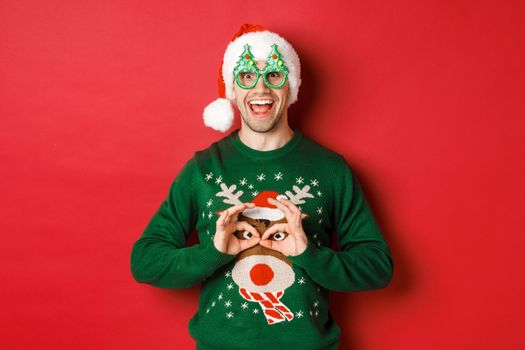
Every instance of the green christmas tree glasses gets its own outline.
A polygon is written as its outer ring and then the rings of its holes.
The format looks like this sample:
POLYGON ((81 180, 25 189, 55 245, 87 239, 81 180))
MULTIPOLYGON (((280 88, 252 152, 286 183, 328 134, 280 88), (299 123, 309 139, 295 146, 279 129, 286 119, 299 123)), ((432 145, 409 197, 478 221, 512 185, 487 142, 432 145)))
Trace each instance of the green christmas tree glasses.
POLYGON ((272 50, 266 60, 266 66, 262 69, 258 68, 251 52, 249 44, 245 44, 243 53, 241 54, 233 73, 238 86, 244 89, 251 89, 256 85, 260 77, 262 76, 264 83, 271 88, 281 88, 286 82, 288 74, 288 69, 285 64, 281 54, 279 52, 276 44, 272 44, 272 50))

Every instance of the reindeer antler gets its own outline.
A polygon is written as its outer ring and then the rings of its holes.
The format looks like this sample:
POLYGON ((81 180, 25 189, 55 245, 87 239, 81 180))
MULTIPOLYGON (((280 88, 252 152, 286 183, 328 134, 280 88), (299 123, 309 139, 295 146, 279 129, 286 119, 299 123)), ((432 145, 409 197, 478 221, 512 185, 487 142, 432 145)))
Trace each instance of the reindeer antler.
POLYGON ((296 204, 302 204, 306 202, 302 199, 305 198, 314 198, 314 196, 310 193, 307 191, 311 188, 310 187, 309 185, 304 186, 302 190, 297 186, 295 184, 292 188, 295 192, 295 193, 290 192, 292 191, 286 191, 285 193, 292 203, 296 204))
POLYGON ((240 190, 236 193, 234 193, 235 189, 236 189, 236 185, 234 184, 229 187, 224 183, 221 183, 220 186, 223 191, 218 192, 217 191, 216 196, 220 197, 224 197, 227 198, 222 201, 226 203, 234 205, 240 204, 243 202, 239 200, 239 198, 243 193, 244 192, 240 190))

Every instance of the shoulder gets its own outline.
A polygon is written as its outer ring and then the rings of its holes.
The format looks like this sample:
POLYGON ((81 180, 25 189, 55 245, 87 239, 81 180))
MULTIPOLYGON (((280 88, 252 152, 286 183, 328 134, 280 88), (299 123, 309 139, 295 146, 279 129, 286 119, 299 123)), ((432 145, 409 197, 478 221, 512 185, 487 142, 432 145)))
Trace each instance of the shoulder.
POLYGON ((325 162, 333 167, 348 167, 348 166, 343 155, 340 153, 323 145, 317 141, 308 136, 303 134, 303 151, 310 156, 317 158, 324 163, 325 162))
POLYGON ((233 135, 233 131, 231 133, 214 142, 211 143, 208 147, 197 150, 194 154, 195 162, 199 164, 208 162, 210 159, 218 157, 222 153, 228 150, 227 149, 231 148, 231 143, 230 141, 233 135))

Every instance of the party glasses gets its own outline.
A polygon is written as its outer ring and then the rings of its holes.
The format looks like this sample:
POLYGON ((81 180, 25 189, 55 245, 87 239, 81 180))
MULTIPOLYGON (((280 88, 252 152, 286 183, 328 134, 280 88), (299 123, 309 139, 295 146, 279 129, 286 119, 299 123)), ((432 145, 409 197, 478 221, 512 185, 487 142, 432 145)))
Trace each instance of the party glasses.
POLYGON ((256 85, 261 75, 265 84, 265 85, 271 88, 281 88, 286 82, 288 74, 288 69, 280 53, 279 52, 276 44, 272 44, 272 50, 266 60, 266 66, 262 69, 258 68, 251 52, 249 44, 245 44, 243 53, 241 55, 233 72, 236 81, 239 87, 245 89, 251 89, 256 85))

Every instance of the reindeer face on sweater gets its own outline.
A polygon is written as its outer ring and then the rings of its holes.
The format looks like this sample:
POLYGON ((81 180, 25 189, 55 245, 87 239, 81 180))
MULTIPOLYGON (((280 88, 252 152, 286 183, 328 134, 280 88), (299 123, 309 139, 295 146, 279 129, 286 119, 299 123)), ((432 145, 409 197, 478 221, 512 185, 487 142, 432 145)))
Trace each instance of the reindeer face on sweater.
MULTIPOLYGON (((280 300, 285 290, 295 282, 295 275, 292 262, 283 254, 275 250, 264 247, 260 245, 256 245, 239 253, 236 258, 235 264, 231 272, 233 281, 239 286, 239 292, 243 298, 250 301, 257 302, 261 305, 268 323, 271 324, 293 319, 293 314, 280 300)), ((275 199, 282 195, 272 191, 263 191, 252 201, 257 206, 245 210, 238 215, 238 221, 245 221, 254 227, 261 236, 273 225, 287 222, 285 215, 282 211, 267 201, 270 197, 275 199)), ((224 203, 239 204, 238 196, 242 195, 242 191, 234 194, 235 186, 228 187, 222 183, 222 191, 216 195, 229 198, 224 203)), ((313 196, 308 192, 309 186, 305 186, 302 190, 294 186, 295 196, 289 190, 287 194, 295 204, 305 203, 300 199, 313 196)), ((233 234, 239 239, 249 240, 253 234, 247 231, 237 231, 233 234)), ((272 240, 285 240, 288 234, 284 232, 276 232, 268 238, 272 240)), ((303 218, 308 217, 304 213, 303 218)))
MULTIPOLYGON (((295 281, 295 275, 293 271, 291 261, 283 254, 275 250, 264 247, 259 244, 243 251, 237 256, 235 266, 232 272, 232 278, 240 287, 245 288, 250 291, 265 292, 272 292, 281 291, 289 287, 295 281)), ((241 213, 239 216, 239 221, 245 221, 256 228, 261 237, 268 228, 277 223, 285 223, 287 219, 283 218, 276 221, 271 221, 267 219, 254 219, 246 216, 241 213)), ((234 234, 240 239, 250 239, 251 233, 247 231, 236 231, 234 234)), ((270 237, 271 240, 283 240, 288 234, 284 232, 277 232, 270 237)))

